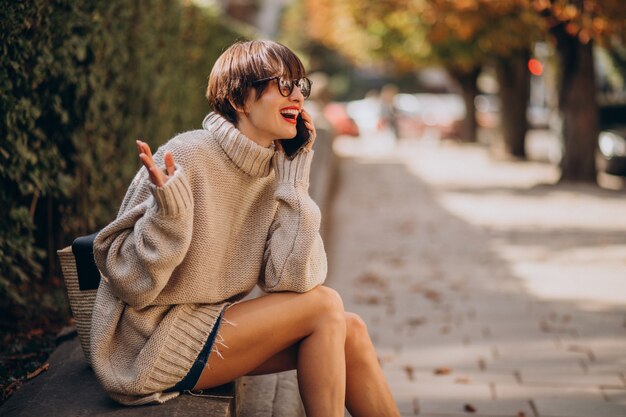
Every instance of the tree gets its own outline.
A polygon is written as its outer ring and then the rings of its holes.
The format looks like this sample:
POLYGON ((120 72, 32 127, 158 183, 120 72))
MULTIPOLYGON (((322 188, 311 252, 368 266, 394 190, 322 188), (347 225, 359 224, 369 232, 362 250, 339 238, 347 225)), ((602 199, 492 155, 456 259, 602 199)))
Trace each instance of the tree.
POLYGON ((308 12, 312 17, 309 32, 311 36, 337 48, 361 63, 381 62, 396 71, 412 71, 427 65, 438 64, 444 66, 460 85, 467 111, 462 130, 463 140, 476 141, 476 124, 474 99, 478 91, 476 81, 484 63, 495 58, 504 67, 498 73, 508 94, 503 95, 503 105, 504 119, 510 128, 505 130, 506 143, 511 151, 523 157, 523 142, 526 131, 525 107, 529 93, 529 76, 524 70, 531 45, 538 36, 541 20, 528 7, 528 2, 523 0, 417 0, 411 1, 395 0, 379 1, 369 0, 338 2, 309 2, 308 12), (519 107, 523 107, 522 117, 518 117, 519 107))
POLYGON ((465 138, 469 140, 475 139, 476 124, 473 101, 478 91, 476 81, 483 64, 490 62, 495 64, 500 90, 502 129, 505 148, 508 153, 520 158, 525 158, 525 138, 528 127, 526 113, 530 92, 530 75, 527 69, 527 64, 532 46, 543 32, 542 22, 528 7, 528 2, 523 0, 503 0, 499 1, 483 0, 427 0, 422 15, 423 24, 429 29, 427 39, 431 43, 433 59, 446 67, 462 87, 464 99, 468 113, 464 124, 465 138))
POLYGON ((562 118, 562 132, 564 151, 561 163, 561 181, 588 182, 595 183, 597 175, 595 161, 598 132, 598 105, 596 97, 597 93, 593 61, 593 47, 595 42, 609 45, 611 36, 624 36, 626 13, 626 4, 621 0, 606 0, 602 2, 583 0, 533 0, 533 7, 547 22, 556 44, 556 48, 560 61, 560 72, 558 92, 560 113, 562 118))

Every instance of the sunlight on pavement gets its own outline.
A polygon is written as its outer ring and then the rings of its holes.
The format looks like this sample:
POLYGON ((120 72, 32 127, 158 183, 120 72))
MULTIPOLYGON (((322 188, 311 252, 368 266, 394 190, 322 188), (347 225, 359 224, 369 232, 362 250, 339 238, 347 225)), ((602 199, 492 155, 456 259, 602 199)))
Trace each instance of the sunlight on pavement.
POLYGON ((379 141, 370 140, 338 139, 335 149, 340 154, 374 162, 396 159, 405 163, 409 171, 432 186, 438 201, 446 210, 468 223, 479 227, 488 233, 492 250, 507 262, 528 291, 539 298, 576 301, 584 309, 600 309, 607 305, 626 305, 626 215, 626 196, 623 192, 603 190, 591 185, 554 185, 558 178, 558 169, 550 163, 499 161, 490 156, 487 149, 478 145, 460 145, 450 142, 404 140, 395 145, 387 139, 379 141))

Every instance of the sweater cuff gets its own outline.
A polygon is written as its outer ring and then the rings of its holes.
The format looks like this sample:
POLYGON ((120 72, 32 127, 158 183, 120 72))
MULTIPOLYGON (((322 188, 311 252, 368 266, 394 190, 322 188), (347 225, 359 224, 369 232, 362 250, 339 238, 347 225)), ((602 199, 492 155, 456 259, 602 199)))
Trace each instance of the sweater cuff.
POLYGON ((168 180, 162 187, 158 187, 151 183, 150 187, 154 197, 159 214, 169 216, 176 216, 193 207, 193 198, 189 184, 180 166, 176 165, 176 169, 173 177, 168 180))
POLYGON ((276 175, 278 183, 290 183, 301 182, 307 184, 309 183, 309 179, 311 163, 314 154, 314 150, 304 150, 302 151, 292 160, 287 159, 283 152, 275 152, 275 163, 276 175))

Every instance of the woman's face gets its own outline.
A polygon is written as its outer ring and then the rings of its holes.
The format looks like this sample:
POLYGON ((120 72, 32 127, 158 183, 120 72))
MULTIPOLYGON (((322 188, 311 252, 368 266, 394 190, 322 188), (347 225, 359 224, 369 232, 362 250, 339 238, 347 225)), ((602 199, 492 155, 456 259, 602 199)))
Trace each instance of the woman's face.
POLYGON ((275 139, 293 138, 296 134, 296 117, 302 109, 304 98, 299 88, 295 85, 289 97, 282 96, 277 85, 277 80, 270 80, 260 98, 257 101, 255 89, 251 88, 244 105, 246 111, 239 113, 239 118, 237 126, 242 133, 262 146, 269 147, 275 139))

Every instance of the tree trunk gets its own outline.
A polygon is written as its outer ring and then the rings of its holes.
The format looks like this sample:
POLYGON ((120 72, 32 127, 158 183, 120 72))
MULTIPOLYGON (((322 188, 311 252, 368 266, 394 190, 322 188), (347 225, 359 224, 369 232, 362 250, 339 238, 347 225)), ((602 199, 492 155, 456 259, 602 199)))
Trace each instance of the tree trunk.
POLYGON ((527 68, 527 63, 531 53, 527 50, 523 50, 506 60, 499 60, 497 67, 497 75, 500 88, 499 93, 501 104, 501 126, 506 152, 513 156, 524 159, 526 158, 525 145, 525 139, 528 128, 527 113, 527 108, 530 96, 530 73, 527 68))
POLYGON ((560 181, 585 182, 597 183, 597 176, 595 158, 599 130, 598 121, 598 109, 593 61, 593 50, 592 43, 582 44, 577 37, 569 36, 562 24, 551 29, 557 40, 557 50, 560 60, 561 82, 559 86, 559 107, 563 123, 562 132, 564 143, 564 150, 561 162, 561 176, 560 181))
POLYGON ((477 80, 481 70, 481 67, 476 67, 468 72, 464 71, 450 70, 452 77, 457 80, 462 90, 463 101, 465 102, 466 114, 461 126, 461 140, 467 142, 477 142, 477 128, 478 126, 476 117, 475 98, 479 93, 477 85, 477 80))

